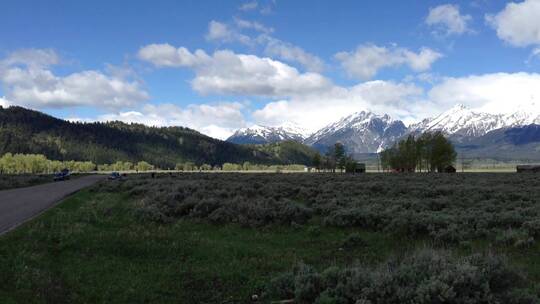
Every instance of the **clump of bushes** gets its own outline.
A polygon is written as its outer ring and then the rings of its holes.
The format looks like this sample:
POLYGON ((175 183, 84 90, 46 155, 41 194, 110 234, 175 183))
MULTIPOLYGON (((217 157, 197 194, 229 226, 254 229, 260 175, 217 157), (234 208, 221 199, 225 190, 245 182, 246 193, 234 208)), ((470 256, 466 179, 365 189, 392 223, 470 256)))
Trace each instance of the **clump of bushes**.
POLYGON ((304 264, 297 265, 292 271, 280 274, 268 282, 264 296, 269 300, 287 300, 294 299, 295 303, 341 303, 345 304, 366 303, 493 303, 538 303, 538 298, 522 289, 525 280, 522 275, 509 267, 504 258, 493 254, 473 255, 461 258, 451 256, 448 252, 429 249, 424 249, 403 258, 394 258, 377 267, 359 266, 341 268, 332 267, 320 272, 304 264))
POLYGON ((342 243, 341 248, 348 249, 352 249, 360 247, 364 247, 367 246, 367 242, 362 238, 360 234, 356 233, 351 233, 344 239, 342 243))
POLYGON ((304 224, 310 219, 313 213, 311 209, 288 199, 282 199, 278 201, 271 198, 254 200, 239 196, 236 196, 229 199, 219 198, 197 198, 197 196, 187 196, 180 194, 175 194, 164 196, 159 195, 149 196, 143 199, 138 207, 139 213, 143 219, 151 220, 163 223, 169 222, 173 219, 182 217, 200 219, 205 219, 217 224, 232 223, 236 223, 246 227, 258 227, 271 224, 304 224))
POLYGON ((436 244, 458 243, 485 237, 495 243, 525 248, 529 246, 540 237, 540 180, 529 175, 507 174, 470 174, 460 175, 406 174, 369 174, 352 176, 344 174, 222 174, 200 173, 196 174, 158 174, 152 179, 150 175, 132 176, 121 182, 102 182, 100 191, 123 191, 144 202, 134 207, 141 210, 142 219, 166 222, 185 217, 203 219, 216 223, 238 223, 245 226, 254 227, 271 224, 284 224, 301 225, 314 216, 321 218, 324 225, 342 227, 357 227, 411 238, 428 237, 436 244), (501 241, 501 235, 510 229, 521 236, 515 242, 501 241))

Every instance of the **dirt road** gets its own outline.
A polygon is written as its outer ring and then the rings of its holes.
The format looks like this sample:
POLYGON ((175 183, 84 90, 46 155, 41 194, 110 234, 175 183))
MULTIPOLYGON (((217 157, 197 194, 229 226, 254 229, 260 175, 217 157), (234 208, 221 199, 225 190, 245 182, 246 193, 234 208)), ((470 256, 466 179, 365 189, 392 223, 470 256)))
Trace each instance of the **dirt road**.
POLYGON ((66 181, 56 182, 29 187, 0 191, 0 235, 14 228, 24 222, 40 214, 40 213, 53 206, 62 199, 71 194, 81 189, 89 186, 100 180, 106 178, 102 175, 90 175, 66 181))

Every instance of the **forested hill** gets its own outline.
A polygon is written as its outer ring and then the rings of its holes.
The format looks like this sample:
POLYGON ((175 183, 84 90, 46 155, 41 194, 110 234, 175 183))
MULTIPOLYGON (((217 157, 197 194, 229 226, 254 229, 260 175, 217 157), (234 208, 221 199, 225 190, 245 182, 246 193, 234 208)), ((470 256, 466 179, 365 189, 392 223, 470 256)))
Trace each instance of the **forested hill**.
POLYGON ((295 159, 285 160, 259 148, 233 144, 212 138, 190 129, 181 127, 150 127, 139 124, 128 124, 120 122, 96 123, 83 123, 66 121, 35 111, 19 107, 0 108, 0 156, 7 152, 16 153, 27 153, 44 154, 48 159, 91 161, 98 164, 107 163, 112 163, 119 160, 134 162, 144 160, 162 168, 174 168, 176 163, 190 161, 200 164, 205 163, 212 165, 218 165, 226 162, 239 163, 247 161, 254 163, 265 164, 294 163, 295 159))

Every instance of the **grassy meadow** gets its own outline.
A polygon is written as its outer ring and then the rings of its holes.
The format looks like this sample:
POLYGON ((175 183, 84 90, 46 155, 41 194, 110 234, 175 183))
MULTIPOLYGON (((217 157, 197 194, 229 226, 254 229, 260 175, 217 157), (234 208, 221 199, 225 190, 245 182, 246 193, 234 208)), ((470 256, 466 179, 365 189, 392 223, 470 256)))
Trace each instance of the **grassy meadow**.
POLYGON ((343 174, 162 174, 153 179, 149 175, 131 176, 121 181, 104 181, 69 198, 40 217, 0 237, 0 303, 268 303, 293 299, 295 303, 537 303, 540 286, 540 246, 536 240, 540 235, 540 176, 525 174, 368 174, 352 176, 343 174))

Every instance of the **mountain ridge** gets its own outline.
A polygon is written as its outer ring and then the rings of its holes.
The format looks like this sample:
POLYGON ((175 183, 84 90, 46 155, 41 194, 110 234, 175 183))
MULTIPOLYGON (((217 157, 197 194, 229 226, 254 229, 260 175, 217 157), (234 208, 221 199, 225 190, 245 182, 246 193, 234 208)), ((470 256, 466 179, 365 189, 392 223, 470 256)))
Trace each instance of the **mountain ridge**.
POLYGON ((118 161, 126 161, 135 162, 144 160, 161 168, 174 168, 176 163, 190 161, 199 164, 221 165, 226 162, 237 163, 250 162, 260 164, 273 164, 294 163, 295 159, 281 159, 260 149, 234 144, 209 137, 189 128, 179 127, 151 127, 140 124, 127 124, 119 121, 86 123, 66 121, 40 112, 15 106, 4 108, 0 106, 0 155, 7 153, 44 154, 48 159, 59 160, 91 161, 97 164, 112 163, 118 161))
MULTIPOLYGON (((459 148, 474 145, 487 145, 486 138, 496 140, 494 136, 484 137, 491 132, 501 130, 497 136, 506 138, 503 131, 514 128, 523 128, 533 125, 540 125, 540 108, 533 103, 531 105, 517 109, 511 113, 502 113, 494 114, 471 109, 461 104, 456 105, 440 114, 406 126, 401 120, 393 119, 387 114, 378 114, 368 111, 360 111, 344 117, 320 129, 306 137, 283 136, 290 140, 295 140, 312 147, 323 153, 336 142, 342 142, 351 154, 377 153, 390 146, 398 140, 410 134, 414 135, 426 132, 440 131, 450 138, 459 148)), ((512 141, 508 141, 505 146, 510 150, 518 147, 513 147, 512 141)), ((535 129, 531 128, 528 132, 539 132, 535 129)), ((272 132, 272 128, 267 128, 268 132, 272 132)))
POLYGON ((239 129, 225 141, 238 144, 265 144, 274 143, 282 141, 291 141, 303 142, 306 136, 306 131, 294 124, 289 123, 274 127, 260 125, 256 125, 246 128, 239 129))

